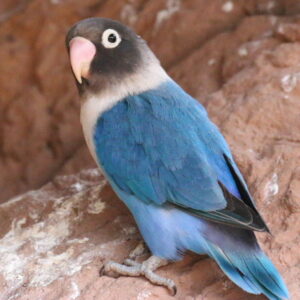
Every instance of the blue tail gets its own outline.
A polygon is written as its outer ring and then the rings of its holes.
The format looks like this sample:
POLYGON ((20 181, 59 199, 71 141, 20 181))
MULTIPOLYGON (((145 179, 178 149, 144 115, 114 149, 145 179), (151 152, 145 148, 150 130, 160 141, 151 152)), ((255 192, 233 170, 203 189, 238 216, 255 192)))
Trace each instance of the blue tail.
POLYGON ((230 279, 247 292, 255 294, 260 294, 262 293, 272 300, 289 299, 288 291, 279 273, 271 261, 258 247, 249 251, 225 251, 215 244, 207 243, 207 250, 209 255, 214 258, 224 272, 230 279))

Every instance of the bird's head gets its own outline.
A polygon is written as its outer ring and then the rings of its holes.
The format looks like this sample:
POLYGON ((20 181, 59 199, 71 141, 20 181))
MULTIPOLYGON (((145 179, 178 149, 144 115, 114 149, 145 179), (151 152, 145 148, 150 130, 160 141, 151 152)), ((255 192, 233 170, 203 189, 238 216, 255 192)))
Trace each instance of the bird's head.
POLYGON ((66 38, 66 45, 69 53, 71 65, 77 84, 80 94, 94 94, 101 93, 105 91, 117 90, 121 97, 151 88, 161 80, 166 79, 167 75, 161 67, 159 62, 144 40, 128 27, 116 21, 103 18, 89 18, 76 23, 69 31, 66 38))

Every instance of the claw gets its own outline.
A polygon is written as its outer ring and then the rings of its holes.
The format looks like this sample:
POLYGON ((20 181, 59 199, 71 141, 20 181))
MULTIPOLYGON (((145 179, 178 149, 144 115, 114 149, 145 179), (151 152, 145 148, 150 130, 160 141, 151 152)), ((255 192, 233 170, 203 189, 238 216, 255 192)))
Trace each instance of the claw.
POLYGON ((177 293, 177 288, 175 284, 171 290, 170 289, 171 295, 171 296, 175 296, 177 293))
POLYGON ((105 264, 102 264, 104 265, 100 268, 99 272, 99 276, 101 277, 105 275, 105 264))
POLYGON ((173 280, 159 276, 154 271, 158 268, 167 264, 169 261, 153 256, 152 256, 142 263, 139 263, 131 259, 126 259, 123 264, 116 263, 111 261, 107 262, 100 270, 100 276, 101 276, 108 272, 113 271, 119 275, 128 276, 143 276, 149 280, 152 284, 163 286, 167 288, 170 292, 172 296, 175 296, 177 292, 176 286, 173 280))

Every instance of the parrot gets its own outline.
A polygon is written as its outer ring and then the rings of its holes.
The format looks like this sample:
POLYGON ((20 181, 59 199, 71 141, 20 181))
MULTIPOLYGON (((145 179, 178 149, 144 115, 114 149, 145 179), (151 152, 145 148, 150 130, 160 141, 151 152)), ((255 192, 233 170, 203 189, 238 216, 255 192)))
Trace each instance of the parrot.
POLYGON ((211 257, 231 280, 246 292, 254 294, 263 294, 270 300, 288 299, 289 295, 287 287, 277 269, 260 247, 254 232, 270 232, 258 209, 225 139, 217 127, 210 119, 204 107, 169 76, 145 41, 130 28, 120 22, 106 18, 94 17, 81 20, 72 26, 66 36, 66 45, 70 61, 70 65, 80 97, 80 119, 85 140, 92 156, 112 188, 128 208, 134 219, 151 256, 143 262, 138 262, 131 257, 125 260, 123 264, 112 261, 105 263, 103 272, 114 272, 124 276, 143 276, 154 284, 165 286, 175 295, 177 286, 172 279, 162 277, 155 273, 158 268, 167 264, 181 259, 186 251, 211 257))

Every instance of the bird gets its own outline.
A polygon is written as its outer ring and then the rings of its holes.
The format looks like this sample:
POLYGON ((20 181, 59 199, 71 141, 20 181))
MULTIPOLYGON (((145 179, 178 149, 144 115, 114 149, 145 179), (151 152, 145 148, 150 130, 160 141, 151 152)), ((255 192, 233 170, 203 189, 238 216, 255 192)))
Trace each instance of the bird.
POLYGON ((104 273, 113 272, 127 276, 143 276, 154 284, 165 286, 175 295, 177 286, 172 279, 162 277, 155 273, 158 268, 174 261, 180 260, 186 251, 209 255, 233 282, 248 293, 263 294, 270 300, 289 299, 288 289, 275 266, 259 246, 254 232, 269 232, 267 225, 258 211, 255 202, 224 138, 217 126, 211 121, 204 107, 169 76, 145 41, 130 28, 115 20, 95 17, 81 20, 72 26, 66 36, 66 45, 69 56, 70 66, 79 92, 81 105, 80 118, 85 139, 91 154, 110 185, 132 214, 143 239, 151 253, 150 257, 139 264, 133 255, 122 264, 110 260, 104 266, 104 273))

